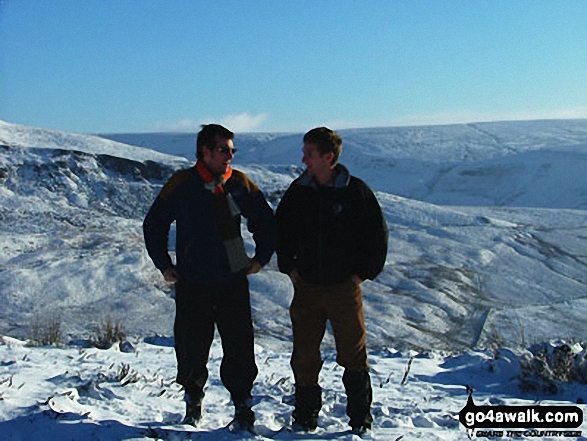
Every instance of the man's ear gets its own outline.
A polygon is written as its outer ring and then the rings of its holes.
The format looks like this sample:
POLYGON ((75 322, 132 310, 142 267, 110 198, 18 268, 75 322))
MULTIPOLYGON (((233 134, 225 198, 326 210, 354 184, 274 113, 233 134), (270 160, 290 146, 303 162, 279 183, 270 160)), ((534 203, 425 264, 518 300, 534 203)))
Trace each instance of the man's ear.
POLYGON ((201 153, 202 151, 202 158, 208 158, 211 154, 211 152, 207 145, 203 145, 202 148, 201 153))
POLYGON ((333 152, 330 152, 326 154, 328 162, 329 162, 331 166, 334 166, 334 158, 335 156, 333 152))

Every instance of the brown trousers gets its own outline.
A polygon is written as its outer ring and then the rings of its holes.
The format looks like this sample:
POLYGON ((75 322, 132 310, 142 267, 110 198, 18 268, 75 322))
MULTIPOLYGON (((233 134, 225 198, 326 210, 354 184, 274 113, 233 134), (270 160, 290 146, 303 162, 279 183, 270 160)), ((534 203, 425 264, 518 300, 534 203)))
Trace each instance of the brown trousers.
POLYGON ((319 373, 323 363, 320 350, 320 346, 325 334, 327 321, 330 321, 335 341, 337 354, 336 362, 349 371, 366 371, 369 367, 366 350, 366 332, 363 308, 361 287, 350 280, 339 284, 326 286, 314 285, 301 281, 294 288, 294 296, 290 309, 293 333, 293 351, 291 363, 296 385, 301 387, 318 385, 319 373))

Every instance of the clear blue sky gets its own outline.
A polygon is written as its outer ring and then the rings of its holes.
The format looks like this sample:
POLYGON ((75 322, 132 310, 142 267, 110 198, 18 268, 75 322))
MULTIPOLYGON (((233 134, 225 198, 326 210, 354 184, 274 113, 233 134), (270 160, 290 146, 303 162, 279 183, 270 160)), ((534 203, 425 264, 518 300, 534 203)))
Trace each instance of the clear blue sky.
POLYGON ((330 125, 333 129, 498 120, 556 118, 587 118, 587 1, 581 0, 139 0, 0 0, 0 120, 73 132, 100 133, 162 131, 195 131, 201 122, 222 122, 235 131, 305 131, 317 125, 330 125))

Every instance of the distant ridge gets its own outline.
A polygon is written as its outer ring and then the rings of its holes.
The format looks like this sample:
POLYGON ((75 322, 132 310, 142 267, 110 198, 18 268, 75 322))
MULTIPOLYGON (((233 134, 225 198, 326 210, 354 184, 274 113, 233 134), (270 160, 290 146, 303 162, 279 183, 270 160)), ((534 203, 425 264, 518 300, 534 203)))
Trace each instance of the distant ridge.
MULTIPOLYGON (((510 121, 429 126, 386 127, 340 130, 343 140, 342 162, 376 189, 405 197, 443 205, 514 206, 552 208, 587 209, 587 197, 583 189, 587 187, 587 119, 567 120, 510 121)), ((301 165, 301 152, 302 134, 241 133, 236 135, 235 143, 239 149, 234 166, 253 165, 301 165)), ((145 133, 101 135, 109 139, 156 150, 160 152, 183 157, 191 161, 195 160, 195 133, 145 133)))

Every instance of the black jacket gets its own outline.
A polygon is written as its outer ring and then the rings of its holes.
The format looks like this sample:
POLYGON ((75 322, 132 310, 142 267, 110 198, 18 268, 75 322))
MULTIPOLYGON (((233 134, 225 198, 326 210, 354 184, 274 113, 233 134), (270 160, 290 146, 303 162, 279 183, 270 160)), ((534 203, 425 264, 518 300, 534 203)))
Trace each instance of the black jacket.
POLYGON ((374 194, 363 181, 350 175, 347 169, 339 164, 336 170, 338 174, 334 187, 318 186, 314 179, 305 173, 295 180, 288 189, 277 209, 278 233, 277 257, 280 271, 288 274, 295 268, 303 280, 307 282, 322 285, 340 283, 355 275, 365 279, 374 279, 382 270, 386 260, 388 240, 388 228, 374 194))
MULTIPOLYGON (((181 277, 196 283, 213 284, 232 281, 235 276, 230 270, 223 237, 215 213, 212 192, 204 187, 204 182, 194 167, 175 173, 165 185, 150 209, 143 223, 144 238, 149 255, 158 269, 163 272, 173 264, 168 252, 168 236, 171 223, 176 221, 176 252, 177 268, 181 277)), ((232 175, 225 184, 225 191, 229 192, 247 221, 248 230, 252 233, 256 246, 254 258, 263 266, 269 261, 275 249, 276 229, 274 214, 258 187, 242 172, 233 169, 232 175)), ((234 218, 240 229, 241 215, 234 218)))

